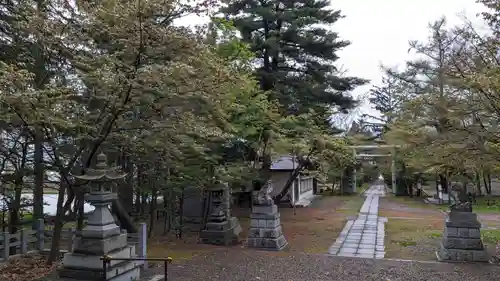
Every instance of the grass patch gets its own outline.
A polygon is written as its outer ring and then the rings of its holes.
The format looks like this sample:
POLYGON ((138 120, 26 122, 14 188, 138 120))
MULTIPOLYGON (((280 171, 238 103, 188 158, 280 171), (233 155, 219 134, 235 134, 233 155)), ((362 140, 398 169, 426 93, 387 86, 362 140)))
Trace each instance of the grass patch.
POLYGON ((385 243, 386 257, 391 258, 397 258, 417 260, 435 260, 435 254, 434 252, 438 247, 442 233, 443 223, 442 219, 430 219, 413 220, 397 219, 389 219, 385 229, 386 233, 385 243))
POLYGON ((430 230, 428 236, 430 238, 441 238, 443 235, 443 233, 436 230, 430 230))
POLYGON ((336 210, 336 213, 348 215, 357 215, 361 208, 364 202, 364 198, 357 195, 353 195, 351 196, 342 197, 346 199, 345 200, 342 206, 336 210))
POLYGON ((479 213, 499 213, 500 211, 500 197, 478 197, 475 204, 473 204, 473 211, 479 213))
POLYGON ((412 246, 416 246, 417 244, 417 242, 409 240, 400 241, 394 240, 392 240, 392 243, 395 243, 403 247, 412 246))
POLYGON ((289 250, 295 252, 300 252, 314 254, 323 254, 328 252, 328 248, 334 243, 335 239, 342 230, 345 225, 346 219, 340 217, 335 219, 329 218, 312 218, 307 221, 282 221, 284 234, 289 244, 289 250))
POLYGON ((487 244, 495 245, 500 242, 500 230, 481 230, 481 235, 484 243, 485 242, 487 244))
POLYGON ((441 205, 429 204, 425 202, 424 202, 423 198, 419 197, 398 196, 388 196, 383 198, 389 201, 403 205, 413 208, 432 209, 436 209, 436 208, 441 205))
POLYGON ((147 253, 149 258, 160 258, 171 257, 175 261, 184 261, 192 259, 192 258, 201 254, 208 250, 202 248, 198 249, 187 247, 179 247, 176 243, 183 243, 183 241, 175 242, 176 241, 166 242, 160 242, 148 241, 147 253))

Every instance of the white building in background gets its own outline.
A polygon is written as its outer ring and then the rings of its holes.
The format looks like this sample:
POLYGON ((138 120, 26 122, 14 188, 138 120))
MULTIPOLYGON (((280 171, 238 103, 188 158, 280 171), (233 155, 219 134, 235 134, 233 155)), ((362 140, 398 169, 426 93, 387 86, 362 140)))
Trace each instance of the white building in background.
MULTIPOLYGON (((281 201, 291 202, 291 204, 296 205, 308 204, 310 199, 314 196, 318 180, 314 177, 301 173, 294 181, 286 196, 281 201)), ((278 195, 283 189, 296 167, 298 167, 298 162, 291 156, 281 156, 275 161, 273 163, 271 167, 271 179, 273 190, 271 195, 274 196, 278 195)))

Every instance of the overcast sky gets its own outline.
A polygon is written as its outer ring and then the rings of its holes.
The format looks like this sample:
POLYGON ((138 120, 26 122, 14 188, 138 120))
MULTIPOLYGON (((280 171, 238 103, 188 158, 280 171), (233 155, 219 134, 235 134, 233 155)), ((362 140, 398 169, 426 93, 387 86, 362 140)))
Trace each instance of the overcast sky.
MULTIPOLYGON (((408 40, 425 40, 428 35, 428 23, 436 20, 445 15, 450 27, 462 22, 461 16, 465 15, 476 23, 481 24, 480 20, 475 18, 477 14, 484 9, 482 5, 475 3, 475 0, 420 0, 416 1, 406 0, 331 0, 331 6, 335 9, 340 9, 345 17, 330 27, 339 33, 342 38, 353 42, 350 46, 339 52, 340 59, 337 65, 348 71, 348 75, 357 76, 371 80, 371 84, 358 88, 353 93, 357 98, 367 93, 371 86, 380 83, 383 74, 379 65, 392 66, 403 64, 412 57, 408 53, 408 40)), ((206 20, 196 17, 189 17, 180 21, 179 24, 190 25, 202 23, 206 20)), ((364 104, 360 110, 365 113, 376 114, 369 104, 364 104)))
MULTIPOLYGON (((481 24, 481 20, 476 17, 477 13, 484 10, 482 5, 475 3, 475 0, 421 0, 417 1, 403 0, 331 0, 333 7, 341 10, 345 17, 332 27, 344 39, 351 41, 351 45, 339 53, 339 64, 348 70, 349 74, 372 80, 370 85, 360 87, 354 92, 355 96, 363 95, 370 89, 371 85, 380 83, 383 74, 379 65, 394 66, 402 64, 412 56, 408 52, 408 40, 425 40, 428 36, 428 23, 438 19, 444 15, 447 19, 450 26, 460 24, 463 20, 461 15, 465 15, 477 24, 481 24)), ((369 104, 362 106, 362 111, 374 113, 369 104)))

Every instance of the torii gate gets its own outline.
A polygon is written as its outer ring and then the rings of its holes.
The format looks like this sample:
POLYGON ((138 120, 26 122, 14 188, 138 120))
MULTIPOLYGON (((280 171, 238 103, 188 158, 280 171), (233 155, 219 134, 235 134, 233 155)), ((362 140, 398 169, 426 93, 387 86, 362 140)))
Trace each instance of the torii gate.
MULTIPOLYGON (((366 157, 392 157, 391 169, 392 179, 392 190, 393 194, 396 194, 396 168, 394 155, 395 153, 395 148, 400 147, 400 145, 357 145, 355 146, 350 146, 348 147, 353 149, 353 155, 354 159, 366 157), (389 148, 391 149, 391 153, 387 154, 357 154, 356 148, 357 149, 373 149, 376 148, 389 148)), ((353 191, 356 192, 356 169, 354 170, 353 181, 353 191)))

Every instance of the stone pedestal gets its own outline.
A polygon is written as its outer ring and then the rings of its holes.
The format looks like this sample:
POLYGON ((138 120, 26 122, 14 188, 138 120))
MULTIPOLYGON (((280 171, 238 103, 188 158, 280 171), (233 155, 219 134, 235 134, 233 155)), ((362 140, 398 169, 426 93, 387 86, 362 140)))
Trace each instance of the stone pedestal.
POLYGON ((488 255, 482 242, 480 232, 481 224, 477 219, 477 215, 471 212, 451 211, 446 219, 445 228, 443 236, 443 240, 438 251, 436 253, 438 260, 443 261, 461 261, 482 262, 486 262, 489 260, 488 255))
POLYGON ((241 233, 242 229, 238 220, 236 217, 232 217, 228 220, 225 220, 221 222, 208 222, 205 229, 201 231, 200 236, 201 242, 205 244, 222 245, 226 245, 235 244, 239 243, 239 234, 241 233))
POLYGON ((139 280, 142 261, 116 261, 112 260, 107 266, 106 279, 104 279, 103 264, 102 257, 107 256, 111 258, 117 258, 124 259, 136 257, 135 247, 128 245, 126 233, 121 231, 119 227, 115 222, 109 208, 110 204, 117 198, 117 194, 112 192, 109 183, 114 180, 125 177, 123 174, 118 174, 112 169, 107 169, 105 156, 99 154, 98 159, 97 170, 89 169, 85 175, 77 177, 79 178, 90 181, 91 190, 89 194, 86 194, 85 199, 96 208, 89 216, 87 225, 81 232, 76 234, 76 237, 73 242, 73 252, 65 254, 62 261, 63 265, 58 271, 60 280, 67 281, 100 281, 104 280, 113 281, 132 281, 139 280))
POLYGON ((204 229, 200 233, 200 241, 205 244, 222 245, 227 245, 239 243, 239 236, 242 230, 239 222, 236 217, 231 217, 230 210, 230 193, 227 185, 220 184, 215 188, 208 191, 211 192, 210 213, 209 217, 204 229))
POLYGON ((248 247, 269 250, 274 250, 279 251, 284 249, 288 244, 282 232, 282 227, 280 221, 280 216, 277 205, 255 205, 252 207, 251 220, 251 224, 248 237, 248 247))

